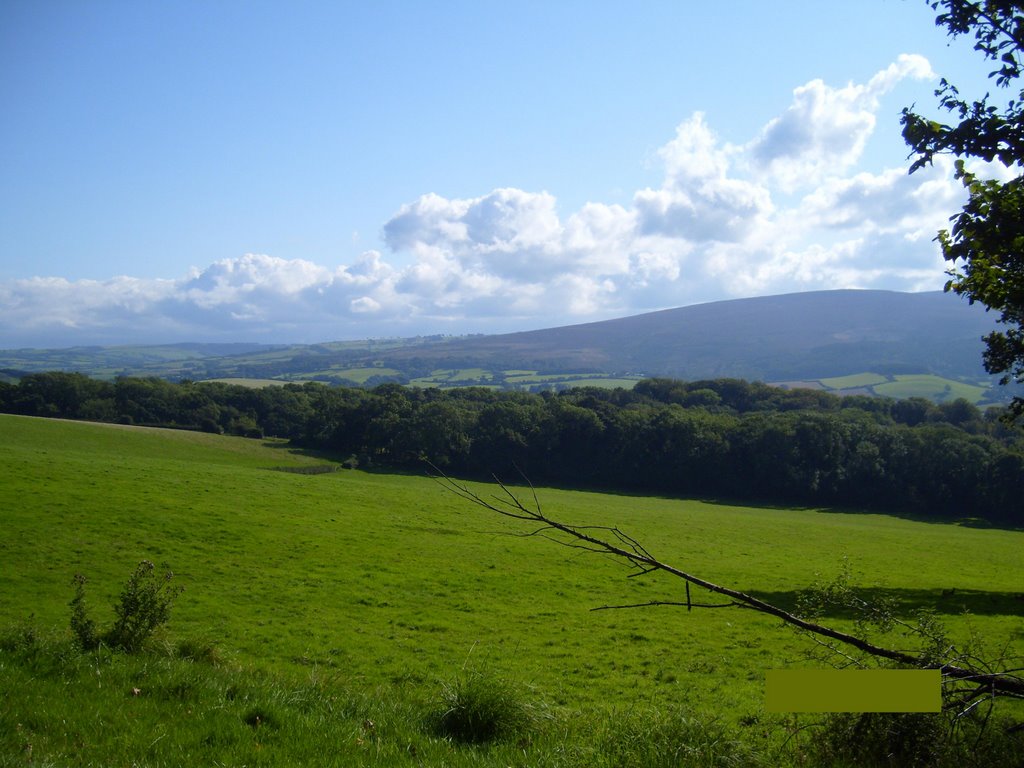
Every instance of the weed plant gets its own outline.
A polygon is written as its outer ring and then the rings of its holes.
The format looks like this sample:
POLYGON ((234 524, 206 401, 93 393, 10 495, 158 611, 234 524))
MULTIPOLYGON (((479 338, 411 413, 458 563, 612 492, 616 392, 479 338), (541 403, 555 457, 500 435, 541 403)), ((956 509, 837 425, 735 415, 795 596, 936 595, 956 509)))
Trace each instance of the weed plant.
POLYGON ((94 650, 102 644, 127 653, 138 652, 155 631, 168 620, 172 603, 182 590, 171 586, 173 574, 168 568, 162 576, 156 576, 154 564, 146 559, 139 563, 134 572, 124 585, 119 599, 114 606, 115 620, 110 629, 103 633, 97 632, 95 622, 89 617, 85 603, 85 577, 78 573, 73 580, 75 592, 70 604, 71 612, 70 625, 79 647, 84 650, 94 650))

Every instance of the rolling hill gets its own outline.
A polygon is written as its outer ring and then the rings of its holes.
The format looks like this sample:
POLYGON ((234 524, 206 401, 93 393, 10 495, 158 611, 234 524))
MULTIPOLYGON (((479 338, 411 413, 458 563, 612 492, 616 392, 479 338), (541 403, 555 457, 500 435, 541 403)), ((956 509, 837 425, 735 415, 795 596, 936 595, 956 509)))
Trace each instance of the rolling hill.
POLYGON ((567 383, 584 375, 615 377, 669 376, 688 380, 727 377, 776 382, 816 382, 870 372, 885 377, 925 374, 987 387, 993 382, 982 368, 983 336, 995 328, 995 316, 943 292, 903 293, 885 291, 841 290, 808 292, 715 302, 572 326, 497 335, 351 341, 292 346, 187 344, 150 347, 77 348, 62 350, 19 350, 0 352, 0 369, 8 376, 43 370, 74 370, 100 377, 127 375, 199 379, 219 378, 288 381, 317 380, 368 385, 388 380, 446 386, 468 384, 508 385, 556 381, 567 383))
POLYGON ((994 328, 994 317, 979 306, 970 306, 955 297, 940 292, 918 293, 844 290, 800 293, 716 302, 644 314, 626 318, 536 331, 457 339, 425 347, 402 347, 382 357, 390 367, 401 367, 400 361, 431 363, 439 367, 498 367, 549 370, 583 369, 598 372, 632 372, 689 379, 735 377, 770 381, 846 375, 863 371, 883 373, 929 373, 957 378, 983 376, 981 337, 994 328))

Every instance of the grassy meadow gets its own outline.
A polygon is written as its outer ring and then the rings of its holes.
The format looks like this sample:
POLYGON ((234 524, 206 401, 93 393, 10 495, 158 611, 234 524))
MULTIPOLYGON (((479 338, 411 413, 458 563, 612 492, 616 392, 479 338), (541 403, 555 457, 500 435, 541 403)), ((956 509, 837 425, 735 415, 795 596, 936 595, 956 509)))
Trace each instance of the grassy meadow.
POLYGON ((874 390, 877 394, 888 397, 903 398, 918 396, 941 402, 962 398, 974 403, 982 402, 990 387, 960 382, 929 375, 895 375, 892 381, 874 386, 874 390))
MULTIPOLYGON (((640 714, 664 728, 704 728, 671 713, 694 712, 763 750, 778 748, 783 720, 763 711, 764 670, 808 663, 804 654, 814 645, 773 620, 748 611, 655 609, 592 611, 597 606, 680 599, 682 586, 660 577, 626 578, 629 572, 612 561, 514 533, 520 529, 462 501, 425 476, 328 470, 326 459, 292 450, 284 443, 175 431, 0 416, 0 629, 30 639, 0 647, 0 686, 15 692, 0 703, 0 765, 26 764, 181 764, 199 760, 212 764, 642 765, 655 763, 602 746, 611 722, 625 734, 640 714), (66 644, 72 576, 87 576, 87 601, 98 623, 109 623, 119 589, 140 559, 169 564, 183 590, 158 640, 179 653, 133 658, 33 655, 35 646, 66 644), (476 675, 509 682, 542 714, 545 725, 536 740, 470 750, 430 735, 420 720, 452 681, 476 675), (333 745, 329 756, 309 740, 326 728, 333 745), (181 662, 182 647, 218 664, 181 662)), ((894 600, 908 615, 921 606, 937 610, 955 639, 981 634, 989 647, 1024 655, 1024 532, 966 528, 856 513, 740 507, 711 502, 541 489, 539 502, 555 518, 578 524, 613 524, 641 540, 652 553, 684 570, 791 607, 799 590, 850 565, 856 585, 894 600)), ((711 727, 703 736, 724 755, 733 748, 711 727)))
POLYGON ((899 399, 921 397, 940 403, 962 398, 976 405, 997 401, 1002 394, 994 382, 980 380, 973 382, 962 381, 929 374, 895 374, 885 375, 868 372, 802 381, 784 382, 788 386, 807 386, 832 392, 836 394, 870 394, 899 399))

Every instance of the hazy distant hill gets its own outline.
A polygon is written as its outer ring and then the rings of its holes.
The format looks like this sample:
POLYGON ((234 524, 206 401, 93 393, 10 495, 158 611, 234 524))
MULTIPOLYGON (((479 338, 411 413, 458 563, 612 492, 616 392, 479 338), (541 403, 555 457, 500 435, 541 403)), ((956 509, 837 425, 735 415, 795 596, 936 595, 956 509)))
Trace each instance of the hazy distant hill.
POLYGON ((870 371, 881 374, 930 373, 957 379, 984 379, 981 337, 993 329, 995 316, 950 294, 844 290, 810 292, 709 303, 600 322, 504 335, 329 343, 297 346, 225 345, 184 345, 0 352, 0 369, 19 371, 65 369, 107 377, 120 373, 197 379, 221 377, 352 380, 359 365, 365 382, 378 370, 382 379, 410 380, 438 369, 483 369, 487 371, 583 372, 672 376, 685 379, 733 377, 770 381, 813 379, 870 371))
POLYGON ((709 303, 600 322, 528 332, 456 339, 428 347, 398 349, 384 358, 390 363, 402 360, 469 363, 538 369, 584 368, 612 372, 634 372, 691 379, 728 376, 769 381, 843 375, 867 370, 883 373, 926 372, 955 377, 983 376, 981 337, 994 327, 994 315, 943 292, 914 293, 842 290, 801 293, 709 303))

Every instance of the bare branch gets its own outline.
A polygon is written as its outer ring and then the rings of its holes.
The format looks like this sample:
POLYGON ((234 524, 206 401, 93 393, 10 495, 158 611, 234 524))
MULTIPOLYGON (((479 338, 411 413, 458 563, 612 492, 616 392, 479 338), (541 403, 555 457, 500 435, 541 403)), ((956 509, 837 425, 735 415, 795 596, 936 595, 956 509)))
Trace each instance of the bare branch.
POLYGON ((619 605, 608 605, 591 608, 590 611, 596 611, 663 606, 706 608, 712 609, 717 608, 729 608, 734 607, 749 608, 749 606, 733 601, 727 603, 713 604, 708 604, 687 602, 654 600, 642 603, 619 605))
MULTIPOLYGON (((597 526, 576 527, 549 517, 543 512, 535 487, 524 477, 533 498, 533 509, 526 507, 515 493, 498 478, 493 478, 504 495, 491 497, 494 501, 489 501, 432 466, 435 480, 450 492, 487 510, 511 519, 536 523, 542 526, 529 535, 539 535, 564 546, 620 559, 638 569, 638 575, 661 572, 730 599, 726 604, 702 604, 690 602, 653 601, 632 606, 605 606, 593 610, 669 605, 699 608, 742 607, 775 617, 817 638, 825 638, 875 657, 888 660, 907 667, 940 668, 944 677, 956 680, 971 681, 992 694, 1024 699, 1024 678, 1013 674, 976 669, 951 663, 926 662, 920 656, 901 650, 880 646, 865 639, 803 618, 751 595, 706 580, 672 566, 654 557, 634 538, 613 527, 597 526), (545 532, 555 531, 569 538, 563 539, 545 532)), ((839 653, 849 659, 853 658, 844 653, 839 653)))

